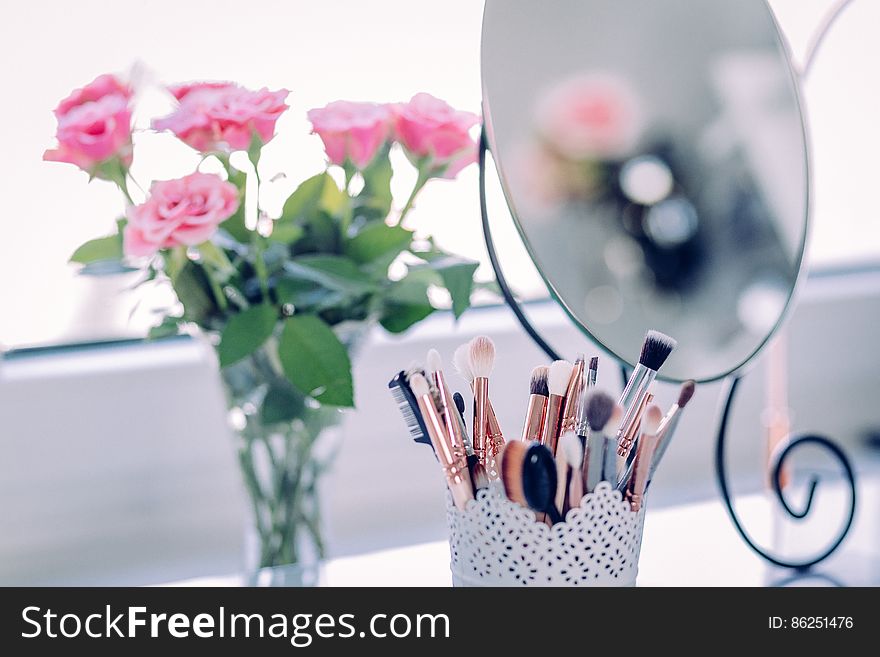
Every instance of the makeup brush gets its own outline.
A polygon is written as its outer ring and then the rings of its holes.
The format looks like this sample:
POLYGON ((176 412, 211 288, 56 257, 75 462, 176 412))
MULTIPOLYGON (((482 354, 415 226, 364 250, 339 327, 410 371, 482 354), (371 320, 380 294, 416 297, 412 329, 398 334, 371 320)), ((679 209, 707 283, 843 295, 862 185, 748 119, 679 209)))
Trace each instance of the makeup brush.
POLYGON ((640 405, 633 416, 632 422, 626 433, 619 438, 617 446, 617 468, 619 480, 619 484, 625 482, 632 470, 633 465, 632 458, 634 458, 633 448, 641 430, 640 423, 643 415, 648 406, 652 402, 654 395, 649 392, 642 400, 640 405), (626 476, 622 475, 626 471, 626 476))
POLYGON ((661 421, 656 431, 657 443, 648 474, 648 484, 649 484, 674 434, 683 410, 695 393, 696 382, 691 379, 682 384, 677 402, 672 405, 661 421))
POLYGON ((584 455, 584 450, 578 437, 571 430, 561 436, 556 460, 557 466, 557 490, 555 502, 563 517, 569 509, 579 504, 583 494, 583 483, 581 471, 584 455))
POLYGON ((590 432, 582 468, 582 473, 586 492, 591 492, 605 477, 605 467, 608 449, 614 459, 614 483, 616 483, 616 444, 613 438, 607 437, 604 432, 614 412, 618 407, 611 396, 601 391, 592 391, 588 394, 585 404, 586 408, 585 412, 590 432))
POLYGON ((576 421, 574 430, 581 440, 582 446, 586 449, 590 433, 590 429, 586 411, 587 397, 592 388, 596 385, 598 364, 598 357, 592 357, 589 363, 589 367, 585 373, 584 384, 581 390, 580 399, 576 421))
MULTIPOLYGON (((617 402, 624 410, 623 420, 617 432, 618 441, 632 430, 638 414, 642 411, 644 399, 659 370, 678 344, 674 339, 656 330, 648 330, 643 343, 638 365, 634 369, 623 392, 617 402)), ((626 451, 630 450, 628 445, 626 451)))
POLYGON ((481 462, 486 466, 490 479, 497 478, 498 472, 489 464, 493 459, 492 448, 489 443, 488 428, 488 414, 489 376, 494 365, 495 353, 494 343, 488 338, 484 336, 478 336, 469 343, 469 359, 470 371, 473 376, 474 409, 473 432, 474 449, 481 462))
MULTIPOLYGON (((456 349, 453 357, 453 361, 456 369, 459 373, 468 383, 472 390, 474 389, 474 380, 475 378, 470 353, 473 340, 472 342, 461 345, 456 349)), ((490 400, 487 402, 488 414, 488 422, 487 437, 493 446, 496 446, 499 450, 503 444, 503 436, 490 400)), ((476 427, 473 427, 473 435, 476 436, 476 427)), ((491 344, 491 340, 484 338, 491 344)), ((492 348, 494 351, 494 344, 492 348)))
POLYGON ((522 472, 528 445, 518 440, 506 443, 501 455, 501 479, 506 495, 512 501, 527 506, 523 490, 523 483, 522 472))
POLYGON ((548 388, 549 394, 548 403, 544 426, 541 436, 541 443, 549 449, 551 456, 555 454, 559 433, 561 417, 565 400, 565 396, 573 366, 568 361, 558 360, 550 365, 548 375, 548 388))
POLYGON ((446 383, 444 374, 442 370, 442 359, 437 349, 429 349, 426 358, 426 370, 429 381, 437 391, 439 400, 438 409, 446 430, 447 435, 451 438, 453 447, 457 456, 467 456, 463 432, 458 416, 458 412, 446 383))
POLYGON ((658 441, 656 433, 662 418, 662 411, 655 405, 650 405, 644 414, 643 429, 639 440, 635 458, 633 462, 632 473, 627 482, 623 498, 629 501, 633 512, 638 512, 643 504, 645 491, 647 486, 649 472, 658 441))
POLYGON ((583 354, 579 354, 574 363, 569 379, 565 394, 565 401, 560 422, 560 435, 568 431, 574 430, 577 418, 582 391, 585 389, 585 360, 583 354))
POLYGON ((465 418, 465 414, 466 408, 464 399, 460 392, 455 392, 453 395, 453 401, 458 411, 458 417, 467 454, 472 456, 473 450, 470 437, 468 433, 465 418))
POLYGON ((427 379, 421 373, 416 373, 409 377, 409 384, 416 399, 436 454, 442 466, 447 483, 457 508, 464 509, 468 500, 473 499, 473 490, 464 456, 456 454, 453 448, 451 438, 446 434, 433 400, 427 379))
POLYGON ((546 414, 549 393, 548 388, 548 374, 549 368, 545 366, 534 367, 531 374, 529 401, 521 441, 540 441, 546 414))
POLYGON ((549 449, 543 445, 533 443, 527 450, 523 464, 522 477, 522 488, 528 506, 538 513, 543 513, 549 516, 551 524, 559 523, 562 518, 554 503, 557 482, 556 469, 553 457, 549 449))

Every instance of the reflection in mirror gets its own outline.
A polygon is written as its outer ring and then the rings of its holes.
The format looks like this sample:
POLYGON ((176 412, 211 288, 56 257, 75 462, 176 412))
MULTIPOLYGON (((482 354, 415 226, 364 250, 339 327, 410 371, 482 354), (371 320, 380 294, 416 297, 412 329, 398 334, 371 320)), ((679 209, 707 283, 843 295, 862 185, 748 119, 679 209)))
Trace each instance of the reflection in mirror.
POLYGON ((598 0, 545 3, 488 0, 485 9, 482 58, 485 112, 490 145, 512 213, 533 259, 552 291, 576 321, 610 352, 631 363, 647 327, 675 336, 680 344, 663 369, 665 378, 706 380, 721 377, 745 363, 763 344, 780 321, 798 277, 806 232, 807 194, 806 149, 795 81, 774 20, 764 1, 598 0))

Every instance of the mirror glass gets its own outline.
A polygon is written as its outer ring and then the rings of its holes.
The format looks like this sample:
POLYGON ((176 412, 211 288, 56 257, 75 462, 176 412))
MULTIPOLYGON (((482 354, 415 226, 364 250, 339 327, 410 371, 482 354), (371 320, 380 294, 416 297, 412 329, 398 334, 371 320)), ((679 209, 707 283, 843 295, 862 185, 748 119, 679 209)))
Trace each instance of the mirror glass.
POLYGON ((549 4, 524 0, 487 0, 484 14, 482 60, 485 121, 489 143, 511 211, 532 258, 554 296, 581 327, 611 353, 632 365, 646 329, 654 328, 677 338, 679 345, 660 373, 665 379, 709 381, 735 371, 755 355, 781 321, 801 269, 807 222, 808 184, 806 143, 795 76, 772 14, 764 0, 558 0, 549 4))

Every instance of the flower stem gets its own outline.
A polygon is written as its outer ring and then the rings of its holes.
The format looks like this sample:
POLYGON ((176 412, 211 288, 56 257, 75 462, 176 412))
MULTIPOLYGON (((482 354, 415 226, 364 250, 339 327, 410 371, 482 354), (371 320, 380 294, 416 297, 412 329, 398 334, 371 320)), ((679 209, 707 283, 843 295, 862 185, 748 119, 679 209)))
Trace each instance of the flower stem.
POLYGON ((398 219, 398 224, 402 224, 404 219, 412 208, 415 200, 418 194, 430 178, 427 166, 420 166, 418 172, 418 176, 413 189, 410 194, 408 199, 401 212, 398 219))

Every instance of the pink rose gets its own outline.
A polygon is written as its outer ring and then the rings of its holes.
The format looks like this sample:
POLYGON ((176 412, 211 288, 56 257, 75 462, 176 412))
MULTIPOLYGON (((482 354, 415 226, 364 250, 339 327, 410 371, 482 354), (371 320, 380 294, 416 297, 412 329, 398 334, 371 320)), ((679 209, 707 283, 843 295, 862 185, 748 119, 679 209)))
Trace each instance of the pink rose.
POLYGON ((202 82, 175 86, 169 89, 179 101, 177 109, 166 117, 155 119, 152 124, 155 130, 169 130, 188 145, 202 152, 245 150, 249 147, 253 134, 257 134, 264 143, 269 141, 274 135, 276 121, 288 107, 285 100, 289 92, 285 90, 271 91, 265 88, 253 92, 234 83, 214 82, 202 82))
POLYGON ((539 131, 558 154, 572 160, 598 160, 623 157, 634 148, 641 132, 642 124, 638 101, 634 92, 623 78, 605 74, 589 74, 567 79, 550 89, 538 102, 536 115, 539 131))
POLYGON ((418 93, 407 103, 394 106, 396 138, 403 146, 412 161, 427 159, 433 175, 453 179, 461 169, 477 160, 477 145, 468 131, 480 121, 479 116, 469 112, 456 110, 443 101, 425 93, 418 93))
POLYGON ((323 108, 309 110, 307 116, 313 127, 313 132, 319 136, 324 144, 325 150, 331 163, 342 166, 348 161, 359 169, 365 168, 388 139, 391 128, 392 116, 390 111, 386 106, 374 103, 342 101, 334 101, 323 108))
POLYGON ((150 189, 150 196, 144 203, 129 208, 128 219, 124 232, 124 252, 130 256, 146 256, 154 254, 157 250, 181 245, 194 246, 209 239, 219 224, 228 218, 237 210, 239 203, 237 188, 216 175, 197 172, 179 179, 154 182, 150 189))
POLYGON ((58 122, 56 136, 58 147, 44 152, 43 160, 72 163, 94 175, 99 164, 118 157, 125 167, 130 166, 132 157, 131 140, 131 89, 112 75, 102 75, 86 86, 73 92, 59 104, 55 111, 58 122))

